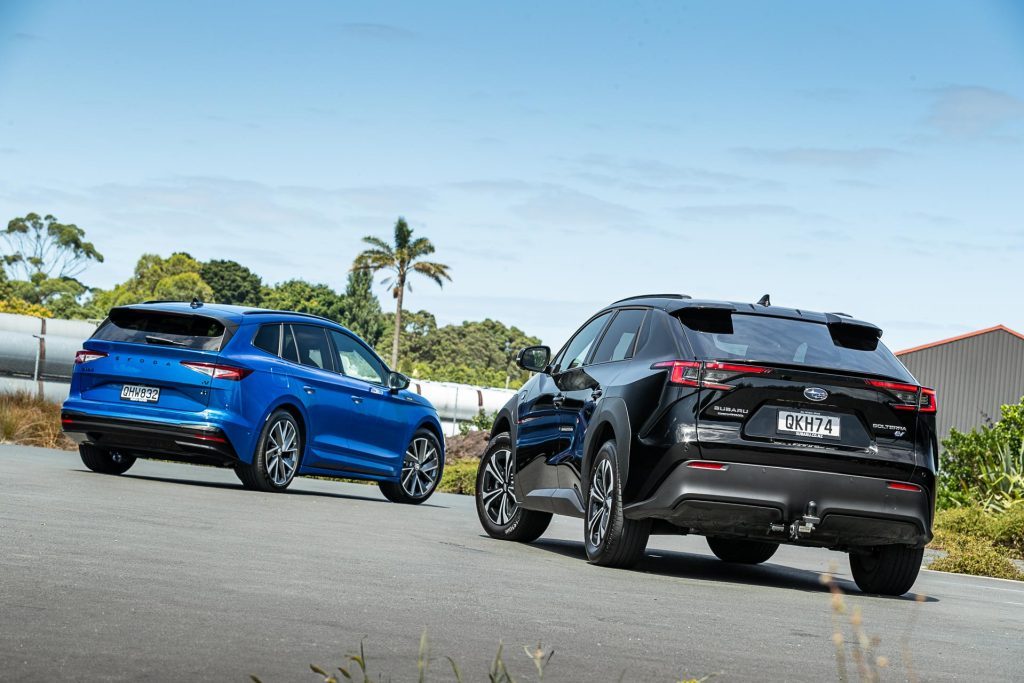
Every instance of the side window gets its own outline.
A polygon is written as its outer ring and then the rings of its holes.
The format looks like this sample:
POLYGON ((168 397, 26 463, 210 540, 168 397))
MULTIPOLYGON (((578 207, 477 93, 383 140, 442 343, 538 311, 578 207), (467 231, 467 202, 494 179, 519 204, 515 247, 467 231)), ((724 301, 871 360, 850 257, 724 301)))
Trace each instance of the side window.
POLYGON ((638 332, 646 314, 646 310, 638 309, 626 309, 618 312, 609 326, 596 351, 592 363, 599 363, 622 360, 632 357, 638 332))
POLYGON ((299 361, 302 365, 314 367, 321 369, 333 371, 334 367, 332 360, 332 355, 325 328, 312 325, 292 325, 298 349, 299 361))
POLYGON ((586 359, 599 333, 611 315, 611 313, 606 313, 589 322, 574 336, 565 349, 556 365, 558 372, 563 372, 582 365, 586 359))
POLYGON ((281 357, 287 360, 297 363, 299 362, 299 358, 292 325, 287 325, 283 326, 284 336, 282 347, 281 357))
POLYGON ((281 324, 262 325, 255 335, 252 342, 253 346, 276 356, 279 354, 279 347, 281 324))
POLYGON ((358 342, 347 335, 330 329, 330 334, 337 352, 339 370, 347 376, 376 384, 386 384, 387 370, 377 358, 358 342))

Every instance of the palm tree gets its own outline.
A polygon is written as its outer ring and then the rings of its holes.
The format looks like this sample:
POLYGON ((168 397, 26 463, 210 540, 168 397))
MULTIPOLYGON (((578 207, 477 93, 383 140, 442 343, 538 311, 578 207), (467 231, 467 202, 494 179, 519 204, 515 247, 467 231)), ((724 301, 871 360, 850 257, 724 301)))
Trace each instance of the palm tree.
MULTIPOLYGON (((451 280, 448 271, 448 266, 438 263, 418 260, 436 251, 429 239, 423 237, 412 239, 412 230, 403 217, 399 217, 394 228, 394 243, 390 245, 377 237, 365 236, 362 241, 372 247, 359 253, 353 262, 352 271, 367 271, 373 273, 383 270, 391 273, 382 283, 391 288, 392 293, 397 302, 391 364, 397 370, 403 301, 409 274, 415 272, 427 277, 443 287, 443 280, 451 280)), ((412 287, 408 285, 410 292, 412 287)))

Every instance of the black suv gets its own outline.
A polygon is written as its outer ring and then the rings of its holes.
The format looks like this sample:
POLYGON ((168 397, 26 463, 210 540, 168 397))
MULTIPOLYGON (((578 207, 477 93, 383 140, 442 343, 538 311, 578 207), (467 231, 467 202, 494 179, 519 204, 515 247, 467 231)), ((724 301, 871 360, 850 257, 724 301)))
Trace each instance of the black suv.
POLYGON ((771 306, 766 296, 757 304, 697 300, 681 295, 648 295, 617 301, 588 320, 552 360, 548 347, 530 347, 518 353, 519 366, 538 373, 500 411, 477 476, 477 510, 484 529, 495 538, 529 542, 542 535, 554 513, 583 518, 586 554, 591 563, 628 568, 642 558, 650 533, 704 534, 713 553, 727 562, 758 563, 768 560, 781 542, 849 552, 853 577, 865 592, 899 595, 908 591, 918 575, 924 547, 931 539, 937 463, 935 391, 923 387, 880 341, 881 329, 848 316, 771 306))

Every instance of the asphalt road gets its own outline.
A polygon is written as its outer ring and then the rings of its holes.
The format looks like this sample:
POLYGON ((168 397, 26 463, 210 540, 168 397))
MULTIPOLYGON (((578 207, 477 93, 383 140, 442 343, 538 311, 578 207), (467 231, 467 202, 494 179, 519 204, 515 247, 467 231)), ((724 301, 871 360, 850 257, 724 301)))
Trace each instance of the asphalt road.
POLYGON ((542 643, 555 650, 545 681, 675 681, 684 676, 718 675, 715 680, 836 680, 830 596, 818 578, 835 561, 848 608, 860 607, 866 632, 881 639, 876 651, 890 659, 887 680, 1021 680, 1024 651, 1024 584, 923 571, 915 588, 926 600, 881 598, 856 593, 843 554, 784 547, 769 564, 757 567, 731 567, 713 558, 701 538, 653 537, 646 559, 637 572, 590 567, 583 558, 580 521, 558 518, 544 537, 530 546, 494 541, 481 533, 470 498, 440 494, 418 508, 387 503, 372 486, 299 479, 287 495, 245 492, 230 471, 142 461, 121 478, 94 474, 83 469, 77 454, 0 445, 0 680, 247 680, 251 672, 266 681, 319 680, 308 671, 310 662, 337 667, 364 636, 371 670, 395 681, 415 680, 419 637, 426 628, 434 657, 430 680, 452 680, 444 654, 458 660, 468 682, 482 680, 500 640, 510 668, 521 680, 536 680, 522 646, 542 643), (911 653, 912 670, 905 669, 903 651, 911 653))

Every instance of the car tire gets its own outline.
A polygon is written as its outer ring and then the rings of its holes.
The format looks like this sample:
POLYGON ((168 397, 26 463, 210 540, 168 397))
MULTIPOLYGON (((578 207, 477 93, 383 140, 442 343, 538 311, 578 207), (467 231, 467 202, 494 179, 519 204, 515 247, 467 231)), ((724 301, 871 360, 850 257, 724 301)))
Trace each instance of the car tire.
POLYGON ((779 543, 738 539, 727 539, 715 537, 707 537, 707 543, 714 554, 720 559, 726 562, 745 564, 759 564, 765 562, 773 556, 779 547, 779 543))
POLYGON ((235 472, 246 489, 268 492, 282 492, 290 485, 299 469, 303 451, 303 437, 297 421, 291 413, 283 409, 276 411, 269 416, 264 425, 251 463, 240 463, 235 466, 235 472))
POLYGON ((478 467, 475 490, 476 508, 481 525, 488 535, 497 539, 529 543, 540 537, 551 523, 552 513, 528 510, 518 503, 514 488, 514 463, 509 432, 502 432, 492 437, 478 467))
POLYGON ((625 518, 622 507, 622 482, 619 474, 616 441, 610 440, 601 445, 588 471, 585 495, 585 510, 584 527, 586 555, 589 562, 602 566, 628 568, 633 566, 642 559, 650 536, 651 520, 633 520, 625 518))
POLYGON ((428 429, 419 429, 413 436, 405 452, 399 481, 382 481, 379 485, 380 492, 391 502, 416 505, 424 502, 434 493, 443 476, 444 460, 443 450, 436 435, 428 429))
POLYGON ((853 577, 858 587, 865 593, 898 596, 907 593, 915 582, 921 568, 924 549, 898 545, 876 547, 850 552, 850 564, 853 577))
POLYGON ((83 463, 91 471, 104 474, 119 475, 127 471, 135 463, 135 457, 97 447, 90 444, 81 444, 79 448, 80 456, 83 463))

